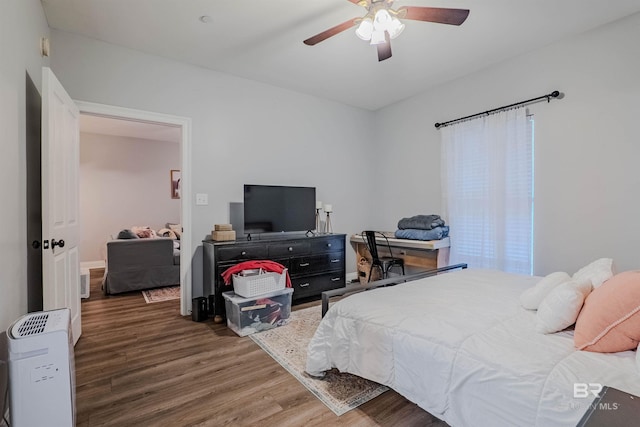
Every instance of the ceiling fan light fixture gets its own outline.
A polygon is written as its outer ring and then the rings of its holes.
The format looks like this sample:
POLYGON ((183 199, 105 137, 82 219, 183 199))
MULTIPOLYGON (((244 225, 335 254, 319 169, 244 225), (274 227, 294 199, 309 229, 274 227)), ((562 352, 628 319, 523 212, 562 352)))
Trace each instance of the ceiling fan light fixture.
POLYGON ((389 24, 392 22, 392 18, 387 9, 380 9, 375 13, 374 22, 374 27, 376 30, 380 30, 384 31, 388 29, 389 24))
POLYGON ((357 30, 356 31, 356 35, 361 39, 365 41, 370 41, 372 36, 373 30, 373 21, 369 18, 364 18, 361 22, 357 30))
POLYGON ((389 32, 390 39, 394 39, 395 38, 401 34, 405 28, 405 24, 402 23, 398 18, 394 17, 393 17, 387 29, 388 34, 389 32))
POLYGON ((377 29, 372 32, 371 40, 370 44, 373 45, 383 44, 386 43, 385 31, 383 30, 377 30, 377 29))
POLYGON ((398 9, 393 9, 394 0, 349 0, 350 2, 366 9, 366 14, 361 18, 356 17, 339 24, 302 41, 305 45, 313 46, 344 31, 357 26, 355 32, 357 37, 377 47, 378 61, 383 61, 391 58, 391 40, 398 37, 405 29, 404 20, 410 20, 452 25, 458 26, 465 22, 470 12, 468 9, 459 9, 435 7, 405 6, 398 9))

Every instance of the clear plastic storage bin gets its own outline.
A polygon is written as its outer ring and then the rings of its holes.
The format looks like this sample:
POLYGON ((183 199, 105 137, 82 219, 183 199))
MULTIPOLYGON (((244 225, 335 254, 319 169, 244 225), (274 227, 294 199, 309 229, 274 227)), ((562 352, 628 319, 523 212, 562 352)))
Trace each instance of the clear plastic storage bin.
POLYGON ((287 323, 290 316, 293 288, 286 288, 252 298, 244 298, 232 292, 226 292, 222 294, 225 300, 225 304, 228 327, 241 336, 245 336, 257 332, 280 326, 287 323))

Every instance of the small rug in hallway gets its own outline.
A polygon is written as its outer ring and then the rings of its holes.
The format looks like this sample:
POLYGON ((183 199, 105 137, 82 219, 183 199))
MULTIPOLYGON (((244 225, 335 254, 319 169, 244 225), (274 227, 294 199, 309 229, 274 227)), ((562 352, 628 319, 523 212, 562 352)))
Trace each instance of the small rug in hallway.
POLYGON ((379 384, 348 373, 341 373, 336 370, 328 371, 324 378, 319 379, 308 376, 304 371, 307 355, 307 347, 321 319, 321 306, 317 306, 291 312, 289 323, 280 327, 250 335, 251 339, 255 342, 289 372, 330 409, 339 416, 378 396, 389 389, 379 384))
POLYGON ((180 286, 173 286, 169 287, 166 287, 147 290, 143 290, 142 293, 146 302, 147 303, 151 303, 160 302, 178 299, 180 298, 180 286))

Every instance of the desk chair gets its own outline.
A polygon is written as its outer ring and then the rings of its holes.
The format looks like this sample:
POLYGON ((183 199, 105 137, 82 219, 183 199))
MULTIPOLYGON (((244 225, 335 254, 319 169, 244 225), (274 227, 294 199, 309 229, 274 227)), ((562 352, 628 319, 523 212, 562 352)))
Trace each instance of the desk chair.
POLYGON ((404 262, 403 258, 394 258, 392 252, 391 247, 387 238, 383 233, 368 230, 361 233, 364 242, 368 250, 372 257, 372 261, 370 271, 369 270, 368 283, 371 279, 371 274, 375 266, 380 268, 382 275, 382 279, 387 278, 388 272, 395 266, 401 267, 402 275, 405 275, 404 262), (386 242, 387 249, 390 255, 387 257, 380 257, 378 253, 378 248, 376 239, 376 235, 383 237, 386 242))

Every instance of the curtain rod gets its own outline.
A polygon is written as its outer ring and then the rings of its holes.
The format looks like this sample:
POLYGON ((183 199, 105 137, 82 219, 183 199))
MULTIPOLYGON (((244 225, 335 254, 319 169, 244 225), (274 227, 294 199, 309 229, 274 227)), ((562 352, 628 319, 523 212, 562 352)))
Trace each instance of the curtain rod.
POLYGON ((561 93, 556 90, 549 94, 523 101, 493 109, 483 112, 452 120, 442 123, 435 123, 435 127, 438 129, 446 126, 453 123, 476 117, 484 115, 488 115, 492 113, 505 110, 514 107, 527 104, 544 99, 548 102, 553 98, 562 99, 561 93))

